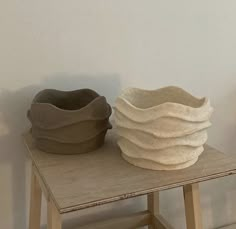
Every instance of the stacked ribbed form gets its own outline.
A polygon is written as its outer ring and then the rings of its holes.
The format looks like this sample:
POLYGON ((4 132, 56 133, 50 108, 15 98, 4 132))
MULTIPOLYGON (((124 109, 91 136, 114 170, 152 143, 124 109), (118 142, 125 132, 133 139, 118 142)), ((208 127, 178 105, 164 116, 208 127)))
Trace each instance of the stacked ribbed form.
POLYGON ((107 131, 111 126, 109 122, 109 117, 111 114, 111 107, 106 101, 105 97, 101 96, 94 91, 89 89, 82 89, 74 91, 60 91, 52 89, 47 89, 38 93, 35 97, 28 112, 28 116, 32 124, 32 135, 35 140, 35 143, 38 148, 49 153, 70 154, 85 153, 94 150, 103 145, 105 136, 107 131))
POLYGON ((172 170, 185 168, 192 165, 197 161, 199 156, 204 150, 203 146, 207 140, 207 128, 211 126, 210 119, 213 110, 208 99, 206 98, 199 99, 191 95, 182 89, 177 87, 166 87, 158 90, 144 90, 136 88, 128 88, 117 98, 115 106, 115 121, 117 126, 118 140, 118 144, 122 151, 123 158, 132 164, 144 168, 158 170, 172 170))

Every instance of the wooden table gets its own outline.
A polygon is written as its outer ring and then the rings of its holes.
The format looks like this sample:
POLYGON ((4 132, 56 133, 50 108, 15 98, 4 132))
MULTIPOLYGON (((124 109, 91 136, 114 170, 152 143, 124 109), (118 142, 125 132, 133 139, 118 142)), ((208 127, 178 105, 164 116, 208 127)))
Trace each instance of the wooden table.
POLYGON ((200 157, 199 161, 193 166, 186 169, 175 171, 152 171, 135 167, 125 161, 121 158, 120 151, 116 143, 116 137, 111 130, 107 136, 105 145, 96 151, 85 154, 75 155, 65 155, 47 154, 35 148, 33 140, 30 134, 24 135, 24 139, 32 160, 32 170, 31 193, 29 229, 40 229, 40 223, 41 197, 43 192, 47 200, 48 206, 48 229, 61 229, 62 225, 61 216, 70 212, 105 204, 142 195, 147 195, 148 206, 148 210, 123 217, 111 219, 101 222, 84 226, 79 228, 89 228, 94 229, 107 228, 118 229, 135 228, 146 225, 150 228, 167 229, 173 228, 159 213, 159 191, 173 188, 183 186, 183 191, 184 197, 187 229, 201 229, 202 225, 198 183, 204 181, 234 174, 236 173, 236 159, 224 154, 209 146, 205 146, 205 151, 200 157))

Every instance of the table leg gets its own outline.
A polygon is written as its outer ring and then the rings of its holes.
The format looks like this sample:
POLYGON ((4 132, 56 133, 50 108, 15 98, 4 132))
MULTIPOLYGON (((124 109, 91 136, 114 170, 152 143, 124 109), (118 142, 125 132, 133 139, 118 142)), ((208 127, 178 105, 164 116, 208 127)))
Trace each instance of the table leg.
POLYGON ((62 229, 62 225, 61 216, 52 199, 50 199, 47 204, 47 223, 48 229, 62 229))
MULTIPOLYGON (((159 213, 159 192, 155 192, 147 195, 147 199, 148 209, 152 216, 160 214, 159 213)), ((150 229, 155 228, 154 225, 149 225, 148 228, 150 229)))
POLYGON ((42 191, 38 182, 37 178, 34 173, 33 165, 32 164, 31 179, 31 189, 30 208, 30 212, 29 225, 29 229, 40 229, 41 208, 42 192, 42 191))
POLYGON ((201 206, 200 208, 200 198, 199 185, 198 183, 194 183, 194 184, 185 185, 183 188, 185 205, 185 211, 186 219, 187 229, 202 229, 201 206))

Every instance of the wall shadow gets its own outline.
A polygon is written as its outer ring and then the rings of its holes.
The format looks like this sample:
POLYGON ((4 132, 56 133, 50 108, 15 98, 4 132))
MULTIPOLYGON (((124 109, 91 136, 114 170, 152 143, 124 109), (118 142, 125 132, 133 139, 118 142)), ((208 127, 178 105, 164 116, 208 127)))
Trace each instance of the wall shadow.
MULTIPOLYGON (((70 75, 61 73, 46 77, 37 85, 30 85, 15 91, 5 90, 4 89, 0 91, 0 129, 4 129, 0 134, 0 145, 1 149, 0 158, 0 165, 6 165, 10 167, 12 180, 11 181, 11 190, 9 193, 11 202, 12 216, 14 220, 13 225, 13 229, 24 229, 28 227, 27 212, 28 207, 26 203, 28 202, 29 196, 26 196, 29 182, 25 177, 30 177, 26 174, 27 156, 26 150, 22 142, 21 135, 26 129, 30 127, 30 124, 26 117, 26 113, 35 94, 40 90, 47 88, 53 88, 61 90, 73 90, 81 88, 90 88, 95 90, 100 94, 106 96, 111 105, 120 91, 120 77, 115 74, 93 75, 70 75)), ((5 176, 2 173, 0 176, 5 176)))
MULTIPOLYGON (((204 213, 203 216, 206 228, 219 227, 232 223, 236 221, 234 213, 236 210, 236 204, 234 196, 236 195, 236 185, 235 180, 236 176, 223 177, 222 178, 201 183, 201 198, 202 208, 204 213)), ((236 145, 235 137, 236 135, 236 106, 233 102, 236 97, 236 90, 233 88, 232 90, 228 90, 227 93, 219 93, 218 95, 211 98, 211 101, 214 108, 214 112, 211 120, 212 122, 212 127, 209 129, 208 134, 209 135, 208 144, 212 145, 216 148, 223 152, 227 155, 236 155, 235 149, 236 145)))

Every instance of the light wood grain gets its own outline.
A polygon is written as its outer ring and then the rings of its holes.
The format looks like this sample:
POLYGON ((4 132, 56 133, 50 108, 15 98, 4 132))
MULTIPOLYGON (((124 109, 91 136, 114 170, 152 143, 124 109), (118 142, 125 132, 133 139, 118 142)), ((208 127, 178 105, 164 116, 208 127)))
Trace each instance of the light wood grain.
POLYGON ((155 215, 159 214, 159 192, 153 192, 155 193, 151 193, 147 195, 148 206, 148 210, 149 210, 151 214, 155 215))
POLYGON ((129 215, 121 217, 119 217, 103 221, 94 223, 84 226, 79 227, 78 229, 112 229, 127 229, 136 228, 148 225, 151 221, 151 216, 149 212, 148 211, 144 211, 142 212, 136 213, 129 215))
POLYGON ((154 228, 161 229, 175 229, 160 215, 155 215, 153 219, 154 223, 154 228))
POLYGON ((202 229, 202 224, 201 211, 200 200, 199 185, 200 184, 197 183, 193 184, 185 185, 183 188, 184 193, 185 211, 186 219, 187 229, 202 229))
POLYGON ((175 171, 154 171, 138 168, 129 164, 121 158, 120 151, 116 143, 116 137, 111 130, 106 139, 105 145, 97 151, 79 155, 62 155, 48 154, 36 149, 32 138, 30 134, 25 134, 25 141, 30 153, 32 159, 35 164, 42 179, 56 205, 61 213, 65 213, 129 198, 154 192, 212 179, 229 175, 236 173, 236 159, 226 155, 209 146, 205 146, 205 150, 196 164, 186 169, 175 171))
POLYGON ((29 225, 29 229, 40 229, 41 208, 42 194, 42 192, 40 186, 34 173, 34 166, 32 166, 31 177, 31 189, 30 208, 30 212, 29 225))
MULTIPOLYGON (((153 219, 154 214, 155 215, 158 215, 159 213, 159 192, 153 192, 155 193, 151 193, 147 195, 147 202, 148 210, 151 214, 153 219)), ((153 228, 153 222, 152 225, 149 225, 148 228, 151 229, 153 228)))
POLYGON ((45 185, 45 184, 40 176, 38 171, 36 167, 34 166, 36 165, 32 166, 32 169, 39 185, 44 195, 44 196, 46 199, 47 201, 49 198, 49 193, 46 186, 45 185))
POLYGON ((50 229, 62 229, 62 225, 61 216, 55 205, 51 199, 47 202, 48 207, 47 205, 47 228, 50 229))

